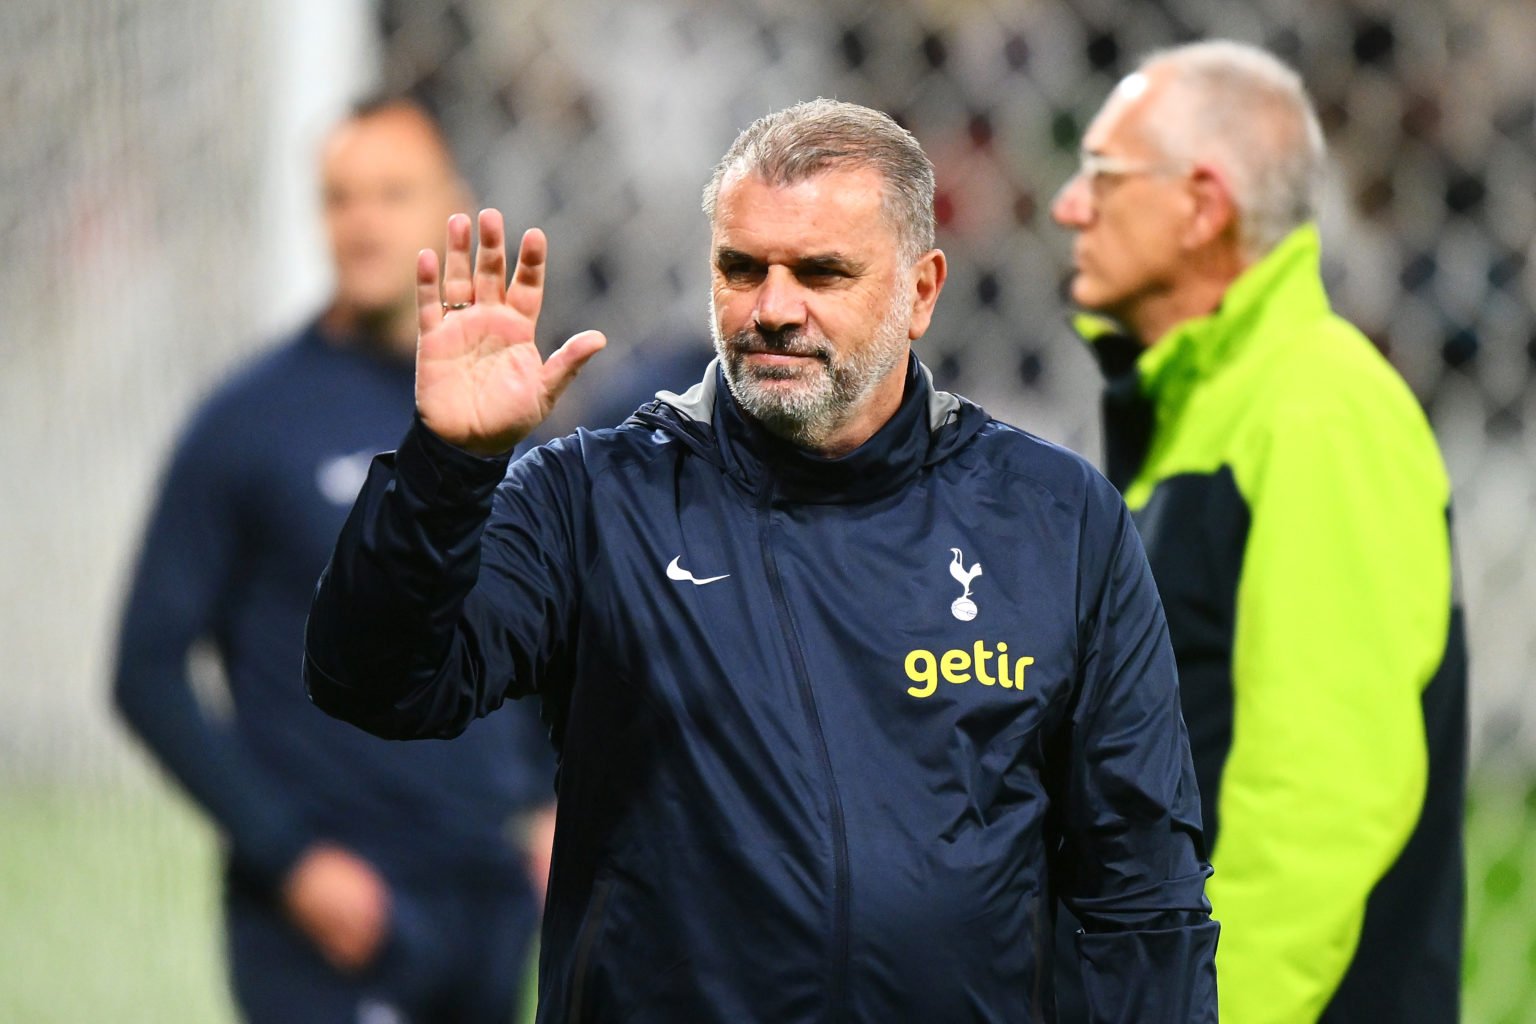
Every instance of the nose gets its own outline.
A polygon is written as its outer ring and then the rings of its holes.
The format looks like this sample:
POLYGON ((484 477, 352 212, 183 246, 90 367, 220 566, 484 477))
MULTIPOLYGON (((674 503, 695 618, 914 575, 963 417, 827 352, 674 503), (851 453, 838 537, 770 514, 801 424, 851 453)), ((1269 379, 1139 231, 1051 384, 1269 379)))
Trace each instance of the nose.
POLYGON ((802 287, 789 268, 778 265, 769 267, 758 290, 753 316, 755 324, 764 331, 770 332, 803 325, 806 320, 806 306, 802 287))
POLYGON ((1086 227, 1092 220, 1093 206, 1087 177, 1079 170, 1063 184, 1052 199, 1051 214, 1054 221, 1062 227, 1075 229, 1086 227))

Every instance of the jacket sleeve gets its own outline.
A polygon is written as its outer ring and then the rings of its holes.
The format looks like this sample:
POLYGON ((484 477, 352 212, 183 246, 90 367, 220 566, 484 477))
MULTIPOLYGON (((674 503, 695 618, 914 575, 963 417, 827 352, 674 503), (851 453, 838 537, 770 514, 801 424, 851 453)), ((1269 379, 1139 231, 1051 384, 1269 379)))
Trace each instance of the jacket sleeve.
POLYGON ((208 715, 197 699, 188 670, 188 656, 195 643, 207 639, 235 572, 240 542, 240 500, 217 419, 206 414, 193 421, 172 460, 148 526, 121 623, 113 686, 114 701, 126 721, 161 764, 218 823, 228 839, 233 859, 250 877, 275 886, 314 837, 280 786, 256 762, 228 723, 208 715))
POLYGON ((1198 794, 1179 702, 1176 671, 1164 616, 1141 544, 1123 504, 1103 480, 1095 477, 1081 553, 1079 690, 1066 745, 1065 784, 1062 795, 1063 844, 1053 865, 1053 883, 1083 927, 1076 939, 1089 1019, 1096 1024, 1205 1024, 1216 1020, 1215 952, 1218 930, 1202 888, 1211 870, 1204 857, 1198 794))
POLYGON ((578 579, 571 567, 573 494, 559 442, 526 455, 507 474, 508 458, 479 458, 445 443, 416 421, 396 452, 377 456, 316 590, 306 628, 304 674, 311 701, 328 713, 385 738, 452 737, 510 697, 539 692, 564 650, 578 579))
POLYGON ((1220 963, 1223 1014, 1245 1024, 1315 1020, 1322 1013, 1355 953, 1370 892, 1402 850, 1424 805, 1428 760, 1421 697, 1444 652, 1452 598, 1451 559, 1445 509, 1450 490, 1426 425, 1408 398, 1397 411, 1380 393, 1293 401, 1256 440, 1238 482, 1253 511, 1238 593, 1233 662, 1234 730, 1219 797, 1220 832, 1210 897, 1226 925, 1220 963))

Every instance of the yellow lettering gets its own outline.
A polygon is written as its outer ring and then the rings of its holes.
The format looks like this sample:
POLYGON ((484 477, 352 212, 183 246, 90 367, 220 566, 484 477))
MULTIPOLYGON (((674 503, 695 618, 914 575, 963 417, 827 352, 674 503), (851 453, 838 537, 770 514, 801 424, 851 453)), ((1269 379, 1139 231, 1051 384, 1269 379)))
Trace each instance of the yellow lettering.
POLYGON ((934 654, 926 650, 913 650, 906 655, 905 667, 908 678, 915 683, 924 684, 922 689, 910 686, 907 691, 912 697, 925 698, 936 692, 937 676, 934 654))
POLYGON ((984 640, 975 640, 970 649, 951 649, 936 653, 925 649, 912 650, 905 655, 904 670, 912 685, 906 689, 913 698, 924 699, 936 693, 940 678, 952 684, 964 684, 974 677, 984 685, 1023 691, 1027 668, 1035 663, 1035 657, 1021 656, 1010 661, 1007 642, 997 642, 994 649, 984 640))
POLYGON ((951 683, 960 684, 970 680, 970 674, 967 670, 971 667, 971 660, 968 652, 952 649, 947 651, 942 655, 940 666, 944 678, 951 683))
POLYGON ((973 655, 975 663, 975 672, 977 680, 985 685, 994 685, 997 680, 986 672, 986 663, 993 653, 987 649, 983 640, 976 640, 973 647, 973 655))

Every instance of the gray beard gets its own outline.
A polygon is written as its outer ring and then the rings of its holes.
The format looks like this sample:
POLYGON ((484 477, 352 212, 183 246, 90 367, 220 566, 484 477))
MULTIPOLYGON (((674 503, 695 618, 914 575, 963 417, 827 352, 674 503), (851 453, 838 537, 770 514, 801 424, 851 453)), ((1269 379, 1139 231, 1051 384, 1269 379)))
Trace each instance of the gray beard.
POLYGON ((711 333, 730 392, 743 410, 773 435, 810 450, 822 450, 831 435, 855 415, 875 388, 904 360, 909 350, 907 335, 909 323, 901 318, 900 304, 896 301, 876 327, 872 343, 855 356, 841 357, 823 336, 798 329, 770 335, 749 327, 723 340, 712 308, 710 317, 711 333), (816 358, 820 365, 791 367, 755 367, 748 364, 743 348, 751 347, 816 358), (790 387, 775 384, 782 381, 798 381, 790 387))

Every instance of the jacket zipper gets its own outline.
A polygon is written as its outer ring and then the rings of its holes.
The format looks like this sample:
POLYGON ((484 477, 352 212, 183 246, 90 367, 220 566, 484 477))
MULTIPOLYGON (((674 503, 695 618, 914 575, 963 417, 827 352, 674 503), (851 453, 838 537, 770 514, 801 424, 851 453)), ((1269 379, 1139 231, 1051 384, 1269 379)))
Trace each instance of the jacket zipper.
POLYGON ((773 490, 771 484, 761 491, 758 512, 760 520, 760 544, 765 567, 784 632, 787 637, 808 726, 821 770, 828 783, 834 859, 832 966, 829 982, 829 1021, 847 1020, 847 979, 850 957, 849 863, 845 817, 809 673, 805 663, 803 646, 786 598, 770 542, 773 490))

